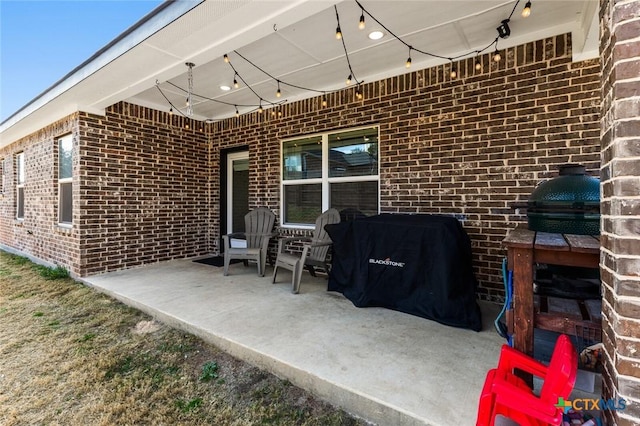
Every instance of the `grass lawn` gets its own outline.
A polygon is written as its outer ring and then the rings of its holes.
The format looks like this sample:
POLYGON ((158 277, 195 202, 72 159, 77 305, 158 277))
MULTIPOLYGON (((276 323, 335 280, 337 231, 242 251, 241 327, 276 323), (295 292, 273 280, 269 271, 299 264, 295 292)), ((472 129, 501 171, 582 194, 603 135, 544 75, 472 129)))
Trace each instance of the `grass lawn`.
POLYGON ((35 265, 24 258, 0 252, 0 408, 0 424, 5 426, 43 424, 78 425, 122 425, 126 424, 189 425, 365 425, 344 412, 321 401, 290 383, 234 358, 200 339, 157 322, 148 316, 66 277, 66 271, 35 265))

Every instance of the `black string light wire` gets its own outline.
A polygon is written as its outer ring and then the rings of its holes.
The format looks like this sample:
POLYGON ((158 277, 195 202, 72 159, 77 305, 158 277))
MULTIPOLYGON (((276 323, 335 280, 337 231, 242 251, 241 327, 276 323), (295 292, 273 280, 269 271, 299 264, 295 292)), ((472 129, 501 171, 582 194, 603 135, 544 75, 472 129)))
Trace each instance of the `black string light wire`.
MULTIPOLYGON (((454 56, 446 56, 423 50, 410 45, 373 15, 361 4, 359 0, 355 0, 355 2, 361 10, 363 14, 367 15, 381 27, 390 35, 406 46, 409 50, 409 56, 405 64, 406 68, 410 68, 412 60, 411 53, 415 52, 438 59, 442 59, 451 62, 473 55, 478 56, 488 50, 495 45, 494 59, 499 56, 498 48, 497 44, 501 36, 500 34, 484 48, 471 51, 454 56)), ((508 18, 502 21, 501 27, 510 21, 521 0, 517 0, 508 18)), ((531 3, 528 1, 523 12, 523 16, 529 16, 531 8, 531 3)), ((478 59, 475 66, 477 70, 481 69, 481 64, 478 59)), ((360 21, 363 21, 362 16, 360 21)))
MULTIPOLYGON (((349 57, 344 38, 343 34, 338 38, 341 40, 343 48, 350 73, 345 84, 350 85, 353 79, 358 86, 364 81, 358 80, 352 68, 349 57)), ((334 5, 334 8, 338 27, 338 31, 340 28, 340 21, 338 12, 337 5, 334 5)), ((363 11, 364 13, 364 8, 363 11)))
MULTIPOLYGON (((475 54, 475 68, 478 72, 482 70, 481 54, 494 47, 492 58, 495 62, 501 61, 502 57, 498 48, 498 43, 501 38, 506 38, 511 33, 508 25, 521 0, 516 0, 513 8, 508 16, 497 29, 499 35, 483 48, 474 50, 451 57, 438 54, 420 49, 407 43, 368 11, 358 0, 354 0, 361 10, 358 26, 360 30, 365 28, 365 15, 372 19, 390 35, 407 47, 409 52, 405 67, 409 68, 412 64, 412 51, 431 57, 445 60, 451 63, 450 77, 455 79, 458 75, 454 62, 455 61, 475 54)), ((225 63, 229 64, 235 74, 233 80, 235 89, 239 87, 238 79, 240 79, 259 100, 259 104, 239 104, 227 102, 207 97, 182 88, 168 81, 167 83, 188 94, 206 100, 234 107, 236 116, 239 116, 238 107, 253 107, 253 111, 263 111, 263 103, 273 106, 280 106, 288 101, 270 102, 261 96, 245 81, 231 62, 227 53, 223 57, 225 63)), ((333 90, 320 90, 289 83, 278 78, 269 73, 236 50, 233 50, 235 54, 246 62, 272 79, 277 83, 276 97, 281 98, 281 85, 290 87, 305 91, 314 92, 322 95, 321 105, 327 107, 327 94, 339 92, 340 88, 333 90)), ((362 99, 361 85, 363 81, 357 79, 353 70, 340 24, 340 19, 336 4, 334 6, 337 24, 336 31, 336 39, 341 41, 349 70, 349 75, 346 81, 348 86, 355 82, 356 88, 356 99, 362 99)), ((156 86, 162 95, 170 106, 170 112, 176 111, 185 117, 188 117, 181 110, 171 103, 160 87, 160 85, 156 80, 156 86)), ((531 14, 531 1, 529 0, 522 11, 522 16, 526 18, 531 14)), ((279 107, 276 115, 281 116, 281 111, 279 107)))

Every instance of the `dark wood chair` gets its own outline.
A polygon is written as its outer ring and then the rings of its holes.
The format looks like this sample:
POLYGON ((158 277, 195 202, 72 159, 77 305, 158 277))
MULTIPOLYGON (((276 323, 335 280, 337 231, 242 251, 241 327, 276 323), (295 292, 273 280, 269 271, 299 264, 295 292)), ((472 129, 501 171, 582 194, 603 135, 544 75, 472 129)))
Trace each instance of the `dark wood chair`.
POLYGON ((245 215, 245 232, 228 234, 223 236, 224 244, 224 275, 228 276, 228 269, 231 259, 254 260, 257 262, 258 272, 258 276, 264 276, 265 272, 266 259, 269 242, 271 237, 275 236, 273 229, 275 221, 275 214, 267 208, 261 207, 253 210, 245 215), (243 240, 247 243, 242 247, 232 247, 231 239, 236 239, 243 240))
POLYGON ((305 266, 314 277, 315 275, 315 267, 319 267, 328 272, 329 268, 327 261, 327 256, 329 248, 332 242, 324 228, 328 224, 340 223, 340 213, 335 209, 329 209, 323 213, 316 219, 314 232, 312 238, 304 237, 290 237, 280 239, 278 243, 278 251, 273 274, 272 283, 275 283, 277 273, 279 266, 292 271, 292 292, 296 295, 299 291, 302 272, 305 266), (303 242, 302 253, 286 252, 286 245, 295 242, 303 242))

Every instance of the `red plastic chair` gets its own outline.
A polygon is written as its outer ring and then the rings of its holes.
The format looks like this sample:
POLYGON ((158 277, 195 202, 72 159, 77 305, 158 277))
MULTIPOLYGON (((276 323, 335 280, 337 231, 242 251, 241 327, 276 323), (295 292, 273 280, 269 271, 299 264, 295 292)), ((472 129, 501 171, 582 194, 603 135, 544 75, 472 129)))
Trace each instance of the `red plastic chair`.
POLYGON ((535 425, 560 425, 562 421, 563 407, 556 407, 559 397, 568 398, 575 383, 577 371, 577 353, 569 337, 565 335, 560 335, 555 345, 550 364, 547 366, 505 344, 502 348, 497 368, 488 371, 480 399, 476 426, 493 426, 497 415, 501 415, 518 423, 522 426, 535 425), (514 369, 518 369, 534 375, 543 379, 543 384, 539 396, 535 395, 524 380, 514 374, 514 369))

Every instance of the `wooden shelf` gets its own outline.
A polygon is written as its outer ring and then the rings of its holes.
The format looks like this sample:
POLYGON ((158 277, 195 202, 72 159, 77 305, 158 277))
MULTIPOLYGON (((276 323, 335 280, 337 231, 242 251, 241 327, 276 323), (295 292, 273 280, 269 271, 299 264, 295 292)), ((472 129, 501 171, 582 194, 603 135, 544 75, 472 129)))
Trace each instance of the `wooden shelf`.
POLYGON ((570 335, 578 335, 579 331, 585 329, 597 329, 601 334, 601 300, 590 300, 570 299, 536 295, 534 298, 534 328, 542 329, 570 335))

